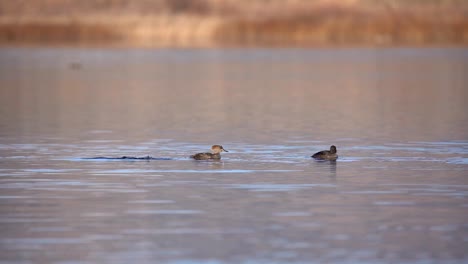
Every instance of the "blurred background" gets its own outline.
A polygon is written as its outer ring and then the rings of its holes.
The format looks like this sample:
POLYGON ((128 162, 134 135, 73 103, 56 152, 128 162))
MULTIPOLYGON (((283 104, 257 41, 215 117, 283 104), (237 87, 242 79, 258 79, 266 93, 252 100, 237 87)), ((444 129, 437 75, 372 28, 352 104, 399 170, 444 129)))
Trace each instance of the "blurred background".
POLYGON ((75 0, 0 0, 0 263, 16 264, 37 263, 76 264, 107 263, 227 264, 336 263, 420 263, 468 264, 468 0, 75 0), (212 144, 221 144, 227 151, 220 161, 200 162, 189 159, 192 154, 209 151, 212 144), (336 162, 315 162, 310 155, 336 144, 339 158, 336 162), (150 157, 154 160, 121 159, 125 157, 150 157))
POLYGON ((111 0, 86 0, 80 1, 60 0, 0 1, 0 44, 30 44, 35 43, 50 44, 111 45, 154 47, 200 47, 252 45, 273 46, 373 45, 466 45, 468 41, 468 2, 464 0, 257 0, 247 1, 225 0, 137 0, 133 1, 111 0))

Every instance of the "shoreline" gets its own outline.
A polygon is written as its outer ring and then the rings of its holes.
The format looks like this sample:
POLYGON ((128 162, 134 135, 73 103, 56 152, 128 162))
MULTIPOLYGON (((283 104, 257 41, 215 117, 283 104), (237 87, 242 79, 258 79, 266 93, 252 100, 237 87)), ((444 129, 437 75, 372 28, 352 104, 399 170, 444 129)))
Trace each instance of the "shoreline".
POLYGON ((454 7, 441 9, 431 8, 413 10, 401 8, 397 9, 381 8, 373 9, 357 6, 346 7, 334 5, 326 5, 304 9, 293 9, 281 11, 271 8, 256 16, 246 12, 226 15, 218 14, 201 14, 186 12, 138 15, 128 14, 120 16, 96 14, 63 16, 57 15, 48 17, 27 15, 23 16, 0 15, 0 46, 29 44, 27 45, 108 46, 118 46, 158 48, 266 47, 305 47, 338 46, 448 46, 468 46, 468 16, 463 8, 456 12, 454 7))

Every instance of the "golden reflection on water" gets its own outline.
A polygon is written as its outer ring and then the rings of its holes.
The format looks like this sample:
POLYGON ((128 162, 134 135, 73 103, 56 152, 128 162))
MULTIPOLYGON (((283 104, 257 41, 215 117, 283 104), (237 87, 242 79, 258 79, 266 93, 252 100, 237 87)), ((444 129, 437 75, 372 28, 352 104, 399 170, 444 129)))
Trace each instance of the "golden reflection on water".
POLYGON ((167 132, 182 138, 189 136, 202 140, 208 132, 217 140, 226 139, 226 133, 238 140, 257 142, 262 135, 274 133, 293 135, 312 133, 315 138, 353 137, 357 135, 374 138, 386 138, 399 137, 409 139, 431 138, 439 136, 461 139, 466 128, 466 78, 463 72, 466 67, 466 54, 463 49, 446 50, 442 49, 322 50, 309 51, 305 50, 172 50, 96 50, 62 49, 56 51, 45 49, 3 49, 2 54, 1 74, 2 112, 6 123, 26 133, 44 129, 51 133, 78 133, 77 129, 118 130, 129 134, 167 132), (81 63, 78 69, 67 67, 71 63, 81 63))

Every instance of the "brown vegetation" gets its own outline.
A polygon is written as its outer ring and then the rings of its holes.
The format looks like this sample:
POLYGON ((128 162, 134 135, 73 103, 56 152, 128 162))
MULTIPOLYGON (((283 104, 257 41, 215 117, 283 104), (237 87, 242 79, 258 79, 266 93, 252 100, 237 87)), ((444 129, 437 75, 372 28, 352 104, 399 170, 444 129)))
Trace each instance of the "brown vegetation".
POLYGON ((466 45, 468 41, 468 2, 461 0, 328 0, 259 0, 246 1, 226 0, 145 0, 132 1, 116 0, 77 1, 57 0, 37 0, 33 1, 19 0, 17 1, 0 1, 0 44, 36 43, 43 44, 85 44, 98 45, 169 46, 190 47, 251 45, 274 46, 370 45, 466 45))
POLYGON ((377 10, 362 8, 334 6, 323 6, 314 9, 278 16, 272 16, 264 18, 237 19, 224 24, 217 29, 216 38, 223 43, 230 43, 276 45, 282 45, 286 44, 293 45, 361 45, 365 44, 388 45, 460 44, 468 44, 468 17, 440 17, 440 10, 428 10, 420 11, 387 9, 377 10))
POLYGON ((115 42, 121 41, 122 37, 120 34, 107 25, 97 25, 95 24, 89 25, 82 23, 59 23, 33 22, 35 23, 6 24, 0 24, 0 42, 5 43, 32 43, 65 44, 71 44, 83 42, 92 44, 92 43, 115 42))

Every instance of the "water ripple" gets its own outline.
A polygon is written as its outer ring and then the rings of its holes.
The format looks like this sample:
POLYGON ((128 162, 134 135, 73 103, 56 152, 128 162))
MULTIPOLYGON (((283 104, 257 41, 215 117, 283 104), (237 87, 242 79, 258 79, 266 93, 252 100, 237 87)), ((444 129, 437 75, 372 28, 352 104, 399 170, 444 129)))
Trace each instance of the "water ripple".
POLYGON ((129 210, 125 212, 129 214, 148 214, 167 215, 182 215, 201 214, 205 212, 198 210, 129 210))
POLYGON ((305 189, 317 187, 336 187, 335 185, 331 184, 232 184, 224 186, 227 189, 243 189, 253 191, 289 191, 305 189))

